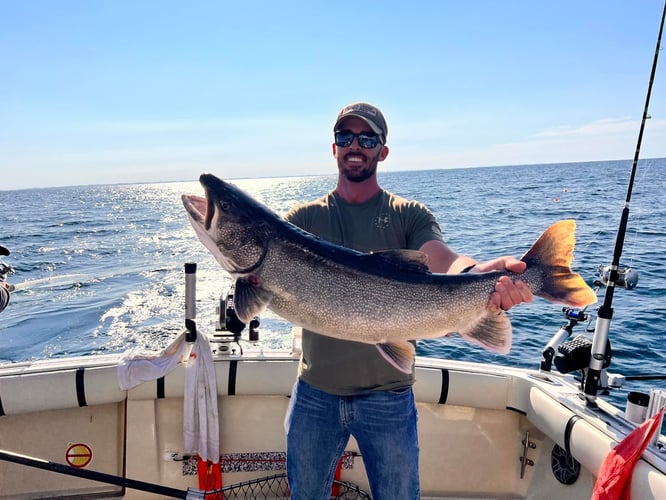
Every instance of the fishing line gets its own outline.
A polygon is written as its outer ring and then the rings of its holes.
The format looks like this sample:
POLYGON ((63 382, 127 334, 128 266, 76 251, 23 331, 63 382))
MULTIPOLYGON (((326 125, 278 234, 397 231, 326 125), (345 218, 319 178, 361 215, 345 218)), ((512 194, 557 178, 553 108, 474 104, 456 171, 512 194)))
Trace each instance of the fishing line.
MULTIPOLYGON (((633 224, 634 228, 631 232, 632 239, 632 243, 629 247, 634 250, 627 254, 625 254, 625 263, 629 263, 627 267, 631 267, 635 260, 635 259, 639 245, 638 241, 640 236, 638 231, 645 213, 650 213, 650 209, 647 205, 647 201, 645 197, 638 199, 638 206, 634 206, 633 215, 633 224)), ((652 166, 653 162, 650 160, 641 160, 641 174, 639 179, 636 184, 639 186, 645 186, 647 181, 648 176, 652 171, 652 166)))
POLYGON ((635 179, 645 125, 649 116, 648 109, 661 46, 661 41, 666 13, 666 2, 665 0, 660 24, 646 98, 633 161, 631 173, 627 189, 627 193, 618 231, 607 285, 603 303, 598 311, 592 343, 590 360, 584 388, 584 394, 590 404, 595 402, 600 382, 603 367, 610 323, 613 314, 612 303, 614 293, 619 276, 618 272, 627 229, 630 202, 635 179))
MULTIPOLYGON (((638 241, 640 234, 638 229, 641 225, 641 221, 645 213, 649 214, 652 209, 646 198, 638 198, 638 206, 634 205, 632 213, 633 228, 630 232, 632 239, 628 255, 626 252, 624 259, 625 263, 633 264, 638 253, 637 249, 640 248, 638 241)), ((639 186, 646 186, 649 181, 648 177, 653 171, 654 160, 641 160, 640 178, 635 184, 639 186)), ((577 245, 577 249, 582 252, 586 252, 590 246, 597 244, 605 239, 606 229, 596 229, 585 245, 577 245)), ((633 267, 630 265, 624 267, 633 267)))

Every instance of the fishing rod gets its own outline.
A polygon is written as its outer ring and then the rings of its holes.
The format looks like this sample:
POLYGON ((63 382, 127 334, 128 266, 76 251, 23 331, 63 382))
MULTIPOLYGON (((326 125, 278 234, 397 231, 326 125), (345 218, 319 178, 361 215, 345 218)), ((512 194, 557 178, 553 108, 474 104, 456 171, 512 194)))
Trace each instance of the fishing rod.
POLYGON ((204 499, 204 493, 194 489, 182 490, 114 475, 75 467, 46 460, 27 456, 3 450, 0 450, 0 460, 28 466, 57 473, 101 482, 122 487, 156 494, 164 497, 186 499, 204 499))
POLYGON ((599 388, 601 375, 604 364, 606 347, 608 339, 608 334, 613 313, 612 302, 616 286, 619 280, 620 259, 623 248, 629 214, 629 209, 634 182, 646 120, 649 118, 648 109, 661 46, 661 41, 666 13, 666 2, 665 0, 656 46, 646 98, 629 182, 624 206, 622 212, 614 250, 612 263, 609 268, 609 275, 603 303, 598 311, 592 342, 590 360, 584 387, 584 395, 589 403, 594 403, 599 388))

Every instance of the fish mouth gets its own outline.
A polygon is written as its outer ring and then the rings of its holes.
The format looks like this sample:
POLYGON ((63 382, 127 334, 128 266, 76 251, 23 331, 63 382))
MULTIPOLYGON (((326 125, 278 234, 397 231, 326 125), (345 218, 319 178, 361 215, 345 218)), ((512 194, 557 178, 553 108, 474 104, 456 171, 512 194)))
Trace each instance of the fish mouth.
POLYGON ((206 198, 192 194, 185 194, 181 196, 184 207, 190 217, 201 226, 207 226, 206 229, 210 226, 210 221, 208 215, 208 203, 206 198))
POLYGON ((183 204, 191 218, 204 228, 206 230, 210 229, 214 212, 214 208, 210 199, 195 195, 182 195, 182 200, 183 204))
POLYGON ((203 173, 198 180, 204 189, 205 197, 205 211, 202 211, 203 217, 203 225, 206 230, 210 229, 215 212, 215 205, 217 197, 213 193, 226 186, 226 184, 222 180, 209 173, 203 173))
POLYGON ((239 270, 233 261, 221 252, 217 242, 210 230, 212 226, 215 210, 213 198, 209 196, 204 197, 195 195, 184 195, 180 196, 187 212, 195 232, 203 244, 213 255, 223 268, 228 272, 233 275, 239 272, 239 270))
POLYGON ((213 201, 209 194, 206 188, 205 194, 206 192, 205 201, 204 199, 205 204, 204 223, 204 227, 207 231, 210 229, 215 210, 213 201))
POLYGON ((215 212, 214 199, 210 192, 210 188, 206 180, 211 175, 203 174, 200 178, 201 185, 204 189, 204 196, 190 195, 183 195, 182 200, 185 207, 190 216, 202 226, 207 232, 211 227, 215 212))

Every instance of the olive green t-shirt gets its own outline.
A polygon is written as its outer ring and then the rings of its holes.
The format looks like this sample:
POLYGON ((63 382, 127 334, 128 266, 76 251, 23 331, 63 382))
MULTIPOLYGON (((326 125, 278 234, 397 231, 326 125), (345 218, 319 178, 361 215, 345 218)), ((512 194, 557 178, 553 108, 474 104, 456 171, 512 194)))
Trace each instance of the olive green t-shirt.
MULTIPOLYGON (((317 200, 295 207, 284 216, 290 222, 303 229, 328 241, 363 252, 371 252, 400 249, 418 249, 426 242, 432 240, 443 240, 441 229, 430 211, 422 204, 402 198, 383 190, 367 202, 359 204, 349 204, 332 192, 317 200)), ((413 384, 415 374, 406 374, 392 367, 381 355, 375 345, 328 337, 303 329, 302 352, 299 371, 300 378, 312 386, 336 395, 353 395, 375 390, 388 390, 401 388, 413 384)), ((355 325, 350 323, 349 327, 351 332, 355 325)))

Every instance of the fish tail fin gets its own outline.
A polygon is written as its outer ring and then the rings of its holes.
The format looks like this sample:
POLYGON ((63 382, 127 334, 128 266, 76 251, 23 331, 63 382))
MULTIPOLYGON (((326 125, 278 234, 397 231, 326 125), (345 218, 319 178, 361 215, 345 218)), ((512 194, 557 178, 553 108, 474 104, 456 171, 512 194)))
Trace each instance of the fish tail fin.
POLYGON ((597 302, 596 294, 579 274, 572 271, 571 266, 575 241, 574 233, 576 225, 574 220, 563 220, 554 224, 547 229, 521 259, 527 263, 528 269, 532 266, 541 268, 541 286, 534 293, 550 301, 564 304, 574 307, 583 307, 597 302))
POLYGON ((468 325, 457 332, 461 337, 470 342, 481 346, 491 351, 501 354, 505 354, 509 352, 512 344, 512 328, 510 320, 503 310, 486 309, 486 313, 476 318, 468 325))
POLYGON ((404 341, 375 344, 380 354, 394 367, 404 373, 411 373, 413 368, 415 352, 414 346, 411 342, 404 341))

